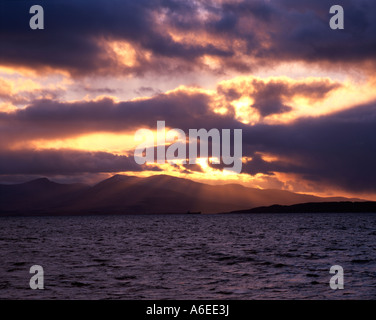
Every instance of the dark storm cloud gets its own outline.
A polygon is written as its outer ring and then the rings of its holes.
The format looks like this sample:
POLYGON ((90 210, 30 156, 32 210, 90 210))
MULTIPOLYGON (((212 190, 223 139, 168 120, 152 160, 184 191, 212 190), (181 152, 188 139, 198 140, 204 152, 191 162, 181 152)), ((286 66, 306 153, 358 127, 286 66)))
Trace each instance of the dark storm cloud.
POLYGON ((300 81, 290 82, 278 79, 267 82, 258 79, 254 79, 239 85, 240 84, 235 83, 231 86, 225 85, 228 87, 219 86, 217 90, 219 94, 223 95, 228 102, 237 100, 243 96, 248 96, 252 98, 254 102, 250 107, 256 109, 261 116, 264 117, 274 114, 279 114, 291 111, 293 109, 288 104, 293 97, 298 96, 306 98, 311 102, 317 102, 322 100, 331 92, 341 87, 341 84, 322 79, 309 82, 300 81))
POLYGON ((327 25, 330 15, 326 9, 335 4, 331 1, 315 1, 281 0, 280 5, 286 7, 295 8, 290 15, 283 16, 282 20, 286 22, 288 18, 291 22, 289 25, 294 27, 288 36, 282 37, 273 36, 273 40, 281 50, 281 54, 291 54, 291 56, 296 58, 300 57, 312 61, 318 61, 322 60, 332 62, 352 62, 370 59, 374 60, 376 49, 376 40, 374 36, 376 29, 376 3, 371 0, 342 0, 334 3, 342 5, 345 11, 345 29, 340 31, 327 30, 327 25), (296 28, 299 24, 302 28, 296 28))
POLYGON ((194 93, 176 92, 168 94, 162 94, 146 100, 130 101, 117 103, 110 99, 106 98, 97 101, 65 103, 47 100, 36 101, 25 109, 20 109, 13 113, 0 113, 0 144, 10 143, 16 140, 38 138, 50 139, 56 137, 74 136, 79 134, 106 131, 111 132, 127 131, 133 132, 142 127, 156 129, 158 119, 166 122, 166 126, 179 128, 187 132, 191 128, 225 128, 229 125, 233 127, 237 123, 230 114, 225 116, 214 113, 209 107, 210 97, 204 94, 194 93))
POLYGON ((251 25, 258 29, 245 30, 238 27, 235 33, 244 39, 250 39, 247 43, 249 53, 253 56, 274 61, 286 61, 297 60, 309 62, 325 62, 334 63, 359 62, 367 60, 374 60, 376 49, 376 41, 374 36, 376 29, 376 3, 371 0, 344 0, 335 2, 328 0, 319 1, 313 0, 304 1, 298 0, 291 0, 269 1, 257 0, 238 3, 226 4, 226 13, 233 12, 239 20, 245 16, 252 16, 251 25), (335 4, 342 5, 345 11, 345 29, 333 31, 329 27, 329 21, 332 16, 329 12, 329 8, 335 4), (266 39, 268 45, 262 45, 266 39))
POLYGON ((276 172, 280 172, 291 171, 291 168, 288 166, 283 164, 283 162, 279 161, 268 162, 264 160, 260 154, 256 153, 252 155, 252 160, 247 161, 242 167, 242 173, 246 173, 251 175, 255 175, 259 173, 261 173, 267 175, 273 175, 275 171, 276 172))
POLYGON ((340 87, 340 85, 338 84, 329 83, 329 81, 317 81, 311 84, 304 83, 291 85, 282 81, 274 81, 267 83, 258 80, 254 80, 253 85, 255 93, 251 95, 254 100, 252 107, 258 110, 259 114, 264 117, 273 114, 278 114, 287 112, 292 110, 292 108, 284 103, 284 99, 290 99, 295 96, 300 96, 308 98, 313 101, 318 101, 323 99, 331 91, 340 87))
POLYGON ((164 1, 102 0, 89 1, 83 0, 68 1, 32 2, 43 6, 45 14, 45 30, 31 30, 28 25, 31 16, 28 12, 31 5, 29 1, 7 2, 5 6, 6 14, 2 15, 1 36, 2 49, 0 53, 0 64, 26 66, 36 68, 50 67, 67 70, 77 76, 83 74, 94 73, 121 72, 142 73, 148 69, 156 69, 160 71, 170 67, 165 63, 158 63, 159 57, 178 58, 188 61, 193 60, 205 54, 224 56, 231 54, 226 51, 210 45, 187 45, 176 42, 164 31, 165 25, 158 25, 157 16, 163 10, 176 10, 178 20, 184 9, 184 14, 188 16, 194 16, 196 9, 192 6, 184 6, 178 2, 164 1), (138 62, 135 66, 128 68, 120 65, 104 45, 108 40, 119 41, 127 41, 140 50, 150 50, 153 55, 152 63, 147 61, 141 52, 137 57, 138 62))
POLYGON ((84 173, 118 172, 125 171, 142 171, 141 167, 135 163, 133 157, 129 157, 122 155, 116 155, 104 152, 90 152, 64 149, 61 150, 22 150, 16 151, 0 150, 0 175, 16 175, 20 174, 27 175, 68 175, 84 173))
POLYGON ((148 71, 164 72, 189 70, 202 65, 201 57, 212 56, 218 58, 223 69, 233 68, 243 71, 276 62, 289 61, 301 61, 334 64, 357 63, 376 59, 376 3, 372 0, 348 0, 336 1, 345 8, 345 30, 330 30, 329 25, 329 8, 333 5, 333 1, 299 0, 286 0, 274 1, 252 0, 240 2, 217 3, 213 1, 197 1, 97 0, 89 2, 85 0, 68 1, 35 1, 31 4, 42 4, 45 11, 45 30, 31 30, 28 25, 30 17, 29 10, 31 3, 27 1, 7 1, 2 4, 3 12, 0 20, 0 64, 26 66, 38 69, 49 67, 67 70, 76 76, 94 73, 129 73, 142 74, 148 71), (120 65, 111 52, 106 48, 105 43, 113 40, 130 42, 136 49, 136 63, 132 66, 120 65), (217 41, 212 43, 203 41, 193 42, 183 36, 179 41, 169 34, 170 29, 185 35, 204 35, 217 41), (146 59, 145 51, 152 55, 146 59), (205 11, 207 18, 202 18, 205 11), (244 45, 238 46, 240 40, 244 45))
POLYGON ((375 168, 376 158, 376 102, 368 105, 361 106, 327 116, 299 120, 290 125, 257 125, 242 131, 245 154, 251 156, 258 152, 272 154, 282 159, 266 163, 258 158, 245 165, 244 171, 254 175, 258 172, 269 174, 273 172, 296 173, 306 180, 326 183, 352 191, 376 191, 376 172, 375 168))

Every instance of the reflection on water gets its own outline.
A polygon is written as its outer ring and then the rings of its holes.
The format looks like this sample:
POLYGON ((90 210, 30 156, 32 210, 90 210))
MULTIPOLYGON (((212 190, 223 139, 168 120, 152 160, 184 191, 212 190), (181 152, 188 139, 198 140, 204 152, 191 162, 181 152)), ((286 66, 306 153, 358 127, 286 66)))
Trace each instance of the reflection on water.
POLYGON ((252 299, 376 299, 376 214, 260 214, 256 215, 194 215, 46 217, 0 218, 0 298, 25 299, 252 299), (45 290, 30 290, 29 285, 29 268, 35 264, 42 265, 45 275, 45 290), (330 290, 329 281, 331 276, 329 272, 331 265, 342 265, 345 273, 345 290, 330 290))

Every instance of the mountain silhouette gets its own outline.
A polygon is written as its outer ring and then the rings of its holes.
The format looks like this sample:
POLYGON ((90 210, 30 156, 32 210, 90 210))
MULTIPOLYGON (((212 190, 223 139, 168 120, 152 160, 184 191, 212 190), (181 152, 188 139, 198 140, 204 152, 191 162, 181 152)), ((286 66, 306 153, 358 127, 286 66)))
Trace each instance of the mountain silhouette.
POLYGON ((42 215, 109 214, 136 214, 200 212, 209 213, 228 212, 263 206, 269 206, 277 203, 281 205, 289 205, 306 202, 341 201, 353 201, 358 199, 334 198, 325 198, 279 190, 250 188, 235 184, 211 185, 166 175, 157 175, 145 178, 123 175, 116 175, 93 186, 82 184, 62 184, 53 182, 45 178, 34 180, 26 183, 11 185, 0 185, 0 215, 42 215))

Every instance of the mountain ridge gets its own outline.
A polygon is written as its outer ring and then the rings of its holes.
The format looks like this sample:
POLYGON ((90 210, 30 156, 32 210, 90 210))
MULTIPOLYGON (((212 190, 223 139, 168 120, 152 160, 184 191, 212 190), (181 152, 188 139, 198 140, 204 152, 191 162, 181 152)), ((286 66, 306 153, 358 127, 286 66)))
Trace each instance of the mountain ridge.
POLYGON ((139 177, 127 175, 115 175, 92 186, 77 183, 71 184, 64 184, 53 182, 46 178, 37 179, 20 184, 8 185, 0 185, 0 215, 50 215, 109 214, 138 214, 199 212, 212 213, 239 211, 262 206, 269 206, 274 204, 287 205, 310 202, 349 201, 364 201, 360 199, 351 199, 340 197, 323 198, 310 195, 294 193, 286 190, 264 189, 251 188, 236 184, 212 185, 167 175, 156 175, 148 177, 139 177))

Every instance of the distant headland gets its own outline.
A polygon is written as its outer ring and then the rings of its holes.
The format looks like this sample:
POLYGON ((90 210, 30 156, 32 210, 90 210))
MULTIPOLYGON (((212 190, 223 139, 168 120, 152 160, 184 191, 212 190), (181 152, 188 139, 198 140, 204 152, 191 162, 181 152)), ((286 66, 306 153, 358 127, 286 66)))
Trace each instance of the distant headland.
POLYGON ((231 213, 376 213, 376 202, 367 201, 361 202, 342 201, 340 202, 317 202, 305 203, 290 205, 279 205, 263 206, 245 210, 232 211, 231 213))

